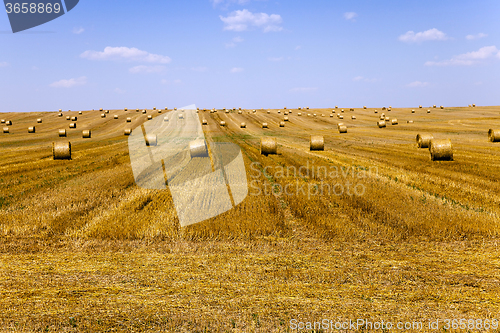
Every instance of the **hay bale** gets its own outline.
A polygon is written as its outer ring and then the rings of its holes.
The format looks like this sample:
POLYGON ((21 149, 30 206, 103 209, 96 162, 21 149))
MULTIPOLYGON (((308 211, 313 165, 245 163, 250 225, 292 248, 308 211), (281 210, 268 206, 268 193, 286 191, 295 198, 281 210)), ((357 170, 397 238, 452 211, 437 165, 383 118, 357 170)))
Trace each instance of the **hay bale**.
POLYGON ((433 105, 433 108, 436 108, 436 105, 433 105))
POLYGON ((285 123, 286 122, 282 121, 279 123, 279 127, 285 127, 285 123))
POLYGON ((382 110, 386 110, 386 109, 385 105, 383 108, 382 106, 382 110))
POLYGON ((126 108, 124 108, 124 111, 128 111, 128 109, 126 108))
POLYGON ((431 139, 429 149, 431 156, 431 160, 434 161, 440 160, 445 161, 453 161, 453 151, 452 144, 450 139, 431 139))
POLYGON ((397 125, 398 124, 398 120, 395 118, 394 117, 391 121, 392 126, 393 125, 397 125))
POLYGON ((76 123, 70 123, 69 128, 76 128, 76 123))
POLYGON ((334 115, 332 114, 330 114, 330 116, 332 119, 334 115))
POLYGON ((62 109, 59 109, 59 112, 62 112, 62 109))
MULTIPOLYGON (((161 114, 163 112, 161 111, 163 110, 159 109, 156 111, 161 114)), ((196 112, 197 113, 199 113, 198 109, 196 112)))
POLYGON ((254 113, 256 113, 256 110, 251 111, 254 113))
POLYGON ((353 112, 354 110, 354 108, 350 108, 350 111, 353 112))
POLYGON ((91 130, 83 130, 82 133, 82 137, 85 138, 91 138, 91 130))
POLYGON ((66 120, 71 120, 71 117, 70 116, 66 116, 66 120))
POLYGON ((472 104, 472 107, 476 107, 476 105, 474 104, 472 104))
POLYGON ((202 125, 208 125, 208 121, 206 119, 202 119, 202 125))
POLYGON ((132 129, 125 129, 124 131, 124 135, 129 136, 127 135, 131 135, 132 131, 132 129))
POLYGON ((385 115, 383 114, 381 114, 379 118, 381 120, 385 120, 385 115))
POLYGON ((285 116, 284 119, 284 121, 289 121, 289 120, 288 116, 285 116))
POLYGON ((339 119, 343 119, 343 115, 339 115, 338 119, 339 117, 339 119))
POLYGON ((226 126, 226 125, 225 121, 220 121, 220 126, 226 126))
POLYGON ((230 113, 230 110, 225 110, 225 113, 230 113))
POLYGON ((412 120, 408 120, 407 123, 412 124, 415 122, 412 120))
POLYGON ((28 133, 35 133, 36 129, 35 130, 35 126, 30 127, 28 129, 28 133))
POLYGON ((66 137, 66 130, 64 129, 59 129, 58 133, 59 137, 66 137))
POLYGON ((356 116, 352 115, 354 116, 351 116, 352 121, 353 120, 356 120, 356 116))
POLYGON ((277 143, 276 138, 272 137, 263 137, 262 139, 261 137, 260 150, 262 155, 277 154, 277 143))
POLYGON ((500 130, 497 130, 489 129, 488 133, 488 137, 489 141, 494 142, 499 142, 500 140, 500 130))
POLYGON ((413 109, 412 108, 411 113, 415 113, 415 110, 413 109))
POLYGON ((103 112, 101 115, 101 118, 105 118, 106 116, 105 112, 104 114, 103 112))
POLYGON ((469 104, 468 107, 471 107, 471 104, 469 104))
POLYGON ((239 106, 239 110, 242 110, 241 106, 240 108, 239 106))
POLYGON ((267 114, 270 114, 272 112, 269 110, 268 109, 267 114))
POLYGON ((9 133, 9 127, 3 127, 3 133, 9 133))
POLYGON ((268 128, 268 124, 266 123, 262 123, 262 128, 268 128))
POLYGON ((418 148, 428 148, 432 139, 433 139, 433 135, 431 134, 426 133, 422 134, 418 134, 416 137, 416 140, 418 148))
POLYGON ((64 115, 62 113, 58 113, 58 117, 62 117, 64 115))
POLYGON ((288 115, 288 112, 286 111, 285 110, 284 115, 288 115))
POLYGON ((288 113, 291 114, 292 114, 292 110, 289 110, 288 113))
POLYGON ((379 112, 376 110, 374 110, 374 113, 377 114, 379 112))
POLYGON ((109 110, 106 110, 105 113, 109 114, 109 110))
POLYGON ((388 111, 392 111, 392 108, 390 107, 386 110, 388 111))
POLYGON ((238 114, 242 114, 242 111, 240 110, 239 109, 238 114))
POLYGON ((53 159, 56 160, 64 160, 71 159, 71 143, 69 142, 52 142, 52 147, 53 159))
POLYGON ((309 109, 308 105, 306 108, 307 109, 309 109))
POLYGON ((153 107, 153 110, 156 110, 156 107, 153 107))
POLYGON ((146 140, 146 146, 157 146, 157 135, 155 134, 146 134, 145 138, 146 140))
POLYGON ((184 119, 184 115, 182 114, 178 114, 178 119, 184 119))
POLYGON ((99 111, 102 112, 103 110, 103 108, 100 108, 99 111))
POLYGON ((133 120, 129 117, 127 117, 126 120, 126 122, 130 122, 133 120))
MULTIPOLYGON (((81 111, 80 110, 78 114, 81 115, 84 113, 81 111)), ((125 111, 126 111, 126 110, 125 109, 125 111)))
POLYGON ((147 120, 152 120, 153 119, 152 115, 148 115, 147 118, 147 120))
MULTIPOLYGON (((174 110, 177 110, 176 106, 175 108, 174 106, 174 110)), ((214 110, 215 110, 215 109, 214 108, 214 110)))
POLYGON ((240 128, 246 128, 246 123, 245 122, 241 122, 240 124, 240 128))
POLYGON ((5 119, 1 119, 0 122, 1 123, 3 124, 7 121, 5 119))
POLYGON ((385 120, 380 120, 377 122, 377 126, 380 128, 384 128, 386 127, 386 123, 385 120))
POLYGON ((142 113, 145 114, 148 112, 145 110, 143 110, 142 113))
POLYGON ((326 115, 322 114, 321 113, 321 117, 324 117, 326 115))
POLYGON ((299 107, 298 106, 298 110, 301 110, 303 108, 299 107))
POLYGON ((337 127, 342 126, 345 124, 341 122, 339 123, 337 123, 337 127))
POLYGON ((315 135, 311 135, 310 140, 310 150, 313 151, 323 151, 324 149, 324 137, 322 136, 315 135))
POLYGON ((440 109, 444 109, 444 106, 440 106, 440 109))
POLYGON ((367 107, 365 106, 363 106, 363 109, 367 109, 367 107))
POLYGON ((341 109, 342 114, 344 111, 344 109, 341 109))
POLYGON ((280 114, 281 112, 281 110, 278 110, 277 113, 280 114))
POLYGON ((297 115, 300 116, 303 114, 299 112, 297 115))
POLYGON ((429 109, 428 108, 427 113, 431 113, 431 110, 429 109))
MULTIPOLYGON (((166 111, 169 109, 166 107, 163 109, 166 111)), ((205 110, 204 109, 204 111, 205 111, 205 110)))
POLYGON ((284 108, 285 109, 287 109, 286 105, 284 108))
POLYGON ((343 125, 339 125, 341 126, 338 126, 338 129, 339 133, 347 133, 347 126, 343 125))
POLYGON ((136 109, 136 112, 139 112, 139 109, 136 109))
POLYGON ((189 144, 189 149, 191 158, 198 157, 208 157, 209 155, 207 145, 205 140, 203 139, 199 139, 197 140, 191 141, 189 144))
POLYGON ((118 115, 114 115, 114 119, 119 119, 119 116, 118 115))
POLYGON ((391 120, 390 119, 390 117, 386 116, 384 120, 387 121, 391 120))
POLYGON ((422 108, 422 105, 419 105, 419 108, 422 108))

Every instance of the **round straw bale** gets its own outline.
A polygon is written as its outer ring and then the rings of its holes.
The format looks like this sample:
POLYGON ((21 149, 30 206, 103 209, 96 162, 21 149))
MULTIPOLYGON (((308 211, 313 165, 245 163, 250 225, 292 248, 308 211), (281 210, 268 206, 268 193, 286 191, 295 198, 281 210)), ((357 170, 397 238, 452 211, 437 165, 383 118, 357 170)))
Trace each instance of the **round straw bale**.
POLYGON ((390 117, 386 116, 384 120, 387 121, 391 120, 390 119, 390 117))
POLYGON ((148 115, 147 118, 147 120, 152 120, 153 119, 152 115, 148 115))
POLYGON ((28 133, 35 133, 36 129, 35 130, 35 126, 30 127, 28 129, 28 133))
POLYGON ((286 122, 282 121, 279 123, 279 127, 285 127, 285 123, 286 122))
POLYGON ((365 106, 363 106, 363 109, 367 109, 367 107, 365 106))
POLYGON ((308 105, 306 108, 307 109, 309 109, 308 105))
POLYGON ((230 110, 228 109, 229 110, 225 110, 225 113, 230 113, 230 110))
POLYGON ((209 156, 206 141, 203 139, 199 139, 190 142, 189 145, 190 154, 191 158, 198 157, 207 157, 209 156))
POLYGON ((246 128, 246 123, 245 122, 241 122, 240 127, 241 128, 246 128))
POLYGON ((324 137, 322 136, 315 135, 311 135, 310 140, 310 149, 311 151, 320 150, 320 151, 324 150, 324 137))
POLYGON ((262 123, 262 128, 268 128, 268 124, 266 123, 262 123))
POLYGON ((394 117, 391 121, 392 126, 393 125, 397 125, 398 124, 398 120, 395 118, 394 117))
POLYGON ((242 110, 241 106, 240 108, 239 106, 239 110, 242 110))
POLYGON ((377 123, 377 124, 379 128, 383 128, 386 127, 386 123, 385 120, 379 120, 377 123))
POLYGON ((261 140, 260 148, 261 152, 262 155, 277 154, 277 143, 276 138, 272 137, 262 137, 261 140))
POLYGON ((127 117, 126 120, 126 122, 130 122, 133 120, 129 117, 127 117))
POLYGON ((69 128, 76 128, 76 123, 70 123, 69 128))
POLYGON ((60 160, 71 159, 71 143, 69 142, 53 142, 52 145, 53 159, 56 160, 60 160))
POLYGON ((148 112, 145 110, 143 110, 142 113, 145 114, 148 112))
POLYGON ((500 130, 497 130, 489 129, 488 133, 488 137, 489 141, 494 142, 499 142, 500 140, 500 130))
POLYGON ((285 116, 284 119, 284 121, 289 121, 289 120, 288 116, 285 116))
POLYGON ((59 109, 59 112, 62 112, 62 109, 59 109))
POLYGON ((312 116, 309 112, 307 115, 308 116, 310 116, 308 117, 312 116))
POLYGON ((256 110, 251 111, 254 113, 256 113, 256 110))
POLYGON ((177 110, 176 106, 175 108, 174 106, 174 110, 177 110))
POLYGON ((431 113, 431 110, 429 109, 428 108, 427 113, 431 113))
POLYGON ((272 112, 269 110, 268 109, 267 114, 270 114, 272 112))
POLYGON ((0 121, 3 125, 6 121, 5 119, 1 119, 0 121))
POLYGON ((436 105, 433 105, 433 108, 436 108, 436 105))
POLYGON ((408 120, 407 123, 412 124, 415 122, 412 120, 408 120))
POLYGON ((452 144, 450 139, 431 139, 429 149, 431 156, 432 161, 442 160, 453 161, 453 151, 452 144))
POLYGON ((339 106, 335 106, 336 110, 338 107, 339 106))
POLYGON ((472 103, 472 107, 475 107, 477 105, 473 104, 472 103))
POLYGON ((412 108, 411 113, 415 113, 415 110, 413 109, 412 108))
POLYGON ((337 127, 339 128, 338 129, 339 133, 347 133, 347 127, 345 125, 341 125, 337 127))
POLYGON ((329 116, 333 118, 334 115, 333 114, 329 114, 331 115, 329 116))
POLYGON ((104 111, 103 110, 103 108, 100 108, 100 112, 104 111))
POLYGON ((299 112, 297 115, 300 116, 303 114, 299 112))
POLYGON ((124 111, 128 111, 128 109, 126 108, 124 108, 124 111))
POLYGON ((277 113, 280 114, 281 112, 281 110, 278 110, 277 113))
POLYGON ((163 109, 166 111, 169 109, 166 107, 163 109))
POLYGON ((342 114, 344 111, 344 109, 341 109, 342 114))
POLYGON ((338 119, 339 117, 339 119, 343 119, 343 115, 339 115, 338 119))
POLYGON ((286 105, 284 108, 285 109, 287 109, 286 105))
POLYGON ((344 126, 344 123, 340 122, 342 123, 337 123, 337 127, 344 126))
POLYGON ((106 110, 105 113, 109 114, 109 110, 106 110))
POLYGON ((225 121, 220 121, 220 126, 226 126, 226 125, 225 121))
POLYGON ((205 119, 202 119, 202 125, 207 125, 208 123, 209 122, 205 119))
POLYGON ((321 117, 324 117, 326 115, 322 114, 321 113, 321 117))
POLYGON ((66 130, 64 129, 59 129, 58 133, 59 137, 66 137, 66 130))
POLYGON ((288 112, 286 111, 285 110, 284 115, 288 115, 288 112))
POLYGON ((298 110, 301 110, 303 108, 299 107, 298 106, 298 110))
POLYGON ((184 119, 184 115, 182 114, 178 114, 178 119, 184 119))
MULTIPOLYGON (((80 110, 78 114, 81 115, 84 113, 81 111, 80 110)), ((125 111, 126 111, 126 110, 125 109, 125 111)))
POLYGON ((440 106, 440 109, 444 109, 444 106, 440 106))
POLYGON ((351 116, 352 121, 353 120, 356 120, 356 116, 352 115, 354 116, 351 116))
POLYGON ((7 126, 12 126, 12 124, 13 124, 11 120, 7 120, 6 123, 7 126))
POLYGON ((292 114, 292 110, 289 110, 288 113, 291 114, 292 114))
POLYGON ((392 111, 392 108, 390 107, 386 110, 388 111, 392 111))
POLYGON ((419 134, 416 136, 416 140, 418 148, 428 148, 430 144, 430 142, 433 138, 433 136, 434 135, 425 133, 423 134, 419 134))
POLYGON ((101 115, 101 118, 105 118, 106 116, 105 112, 104 114, 103 112, 101 115))
POLYGON ((381 114, 379 118, 381 120, 385 120, 385 114, 381 114))
POLYGON ((153 110, 156 110, 156 107, 153 107, 153 110))
POLYGON ((9 133, 9 127, 3 127, 3 133, 9 133))
POLYGON ((120 117, 118 115, 114 115, 114 119, 118 119, 120 117))
POLYGON ((242 111, 240 110, 239 109, 238 114, 242 114, 242 111))
POLYGON ((354 108, 350 108, 351 113, 353 110, 354 112, 354 108))
POLYGON ((471 107, 471 104, 469 104, 468 107, 471 107))
POLYGON ((62 113, 58 113, 58 117, 62 117, 64 115, 62 113))
POLYGON ((131 135, 132 131, 132 129, 125 129, 124 131, 124 135, 129 136, 127 135, 131 135))
POLYGON ((157 144, 157 135, 155 134, 146 134, 145 138, 146 140, 146 145, 149 146, 156 146, 157 144))
POLYGON ((66 116, 66 120, 71 120, 71 117, 70 116, 66 116))
POLYGON ((136 112, 139 112, 139 109, 136 109, 136 112))
MULTIPOLYGON (((157 110, 158 113, 162 113, 162 110, 160 109, 157 110)), ((199 113, 198 109, 197 111, 196 109, 196 113, 199 113)))
POLYGON ((82 137, 85 138, 91 138, 91 130, 83 130, 82 133, 82 137))
POLYGON ((422 108, 422 105, 419 105, 419 108, 422 108))
POLYGON ((386 109, 385 105, 383 108, 382 106, 382 110, 386 110, 386 109))

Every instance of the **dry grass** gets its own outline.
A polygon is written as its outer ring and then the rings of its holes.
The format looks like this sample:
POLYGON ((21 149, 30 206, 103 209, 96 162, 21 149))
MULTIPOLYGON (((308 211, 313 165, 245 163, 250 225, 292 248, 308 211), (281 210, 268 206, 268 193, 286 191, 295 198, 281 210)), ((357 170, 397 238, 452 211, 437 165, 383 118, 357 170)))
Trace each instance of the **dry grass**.
MULTIPOLYGON (((200 111, 200 120, 208 119, 204 130, 208 141, 232 141, 241 147, 248 175, 250 195, 234 209, 206 221, 180 229, 169 191, 140 189, 135 185, 122 124, 84 112, 78 121, 81 128, 92 128, 92 139, 83 139, 80 133, 69 131, 67 141, 72 141, 72 161, 52 161, 51 142, 58 139, 56 130, 67 123, 55 113, 11 114, 1 117, 13 120, 12 134, 0 137, 0 255, 1 331, 56 331, 77 332, 94 331, 239 332, 287 332, 289 319, 313 320, 362 317, 389 320, 426 320, 436 318, 493 318, 500 309, 498 243, 500 231, 500 147, 485 137, 489 127, 500 127, 499 108, 477 107, 472 109, 446 107, 430 114, 411 114, 410 109, 392 109, 402 125, 379 130, 375 124, 378 118, 371 108, 356 110, 357 121, 344 120, 350 131, 342 135, 333 130, 337 122, 329 117, 293 117, 284 129, 277 126, 281 119, 278 113, 222 114, 229 126, 221 127, 219 114, 200 111), (415 147, 415 134, 428 131, 438 138, 453 137, 454 161, 431 162, 428 150, 415 147), (365 191, 362 196, 328 193, 325 184, 363 184, 365 191), (278 137, 278 155, 260 155, 260 137, 278 137), (310 133, 325 136, 325 151, 309 152, 310 133), (310 176, 276 173, 280 168, 302 167, 310 176), (26 136, 26 128, 39 118, 44 118, 34 135, 26 136), (311 172, 322 168, 338 168, 338 177, 311 172), (285 186, 304 186, 306 192, 281 193, 285 186), (408 114, 416 120, 411 126, 406 124, 408 114), (307 195, 322 188, 324 195, 307 195), (270 124, 269 129, 260 129, 264 120, 270 124), (250 165, 258 161, 257 173, 250 165)), ((131 117, 133 128, 145 121, 141 113, 112 109, 122 117, 131 117)), ((319 115, 332 109, 313 109, 319 115)))

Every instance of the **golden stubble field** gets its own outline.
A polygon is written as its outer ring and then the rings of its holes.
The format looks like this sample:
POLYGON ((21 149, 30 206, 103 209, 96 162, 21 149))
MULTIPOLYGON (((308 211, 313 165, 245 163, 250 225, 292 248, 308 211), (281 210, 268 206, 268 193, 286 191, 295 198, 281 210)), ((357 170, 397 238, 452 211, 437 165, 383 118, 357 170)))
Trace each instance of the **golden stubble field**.
POLYGON ((344 120, 329 116, 333 109, 293 110, 284 128, 278 126, 284 115, 276 110, 249 110, 211 113, 200 110, 199 117, 208 121, 203 127, 207 142, 231 141, 242 147, 250 193, 238 207, 206 221, 181 229, 169 191, 140 189, 134 182, 124 129, 140 127, 148 115, 163 117, 166 113, 113 110, 103 119, 99 111, 67 112, 60 118, 56 112, 2 113, 0 118, 13 121, 9 134, 0 133, 0 331, 87 332, 105 331, 226 332, 292 332, 290 321, 353 320, 364 318, 376 321, 408 322, 453 319, 500 319, 500 260, 498 243, 500 231, 500 144, 487 141, 488 128, 500 128, 500 107, 470 107, 424 108, 394 108, 390 111, 344 108, 344 120), (431 162, 428 149, 417 149, 414 137, 419 133, 432 133, 435 138, 451 138, 454 148, 454 161, 431 162), (72 141, 72 161, 52 161, 52 141, 72 141), (272 136, 278 139, 278 155, 262 156, 258 147, 262 136, 272 136), (310 134, 325 136, 325 151, 309 151, 310 134), (400 124, 380 129, 375 125, 382 111, 400 124), (65 116, 78 116, 77 129, 70 129, 65 116), (347 124, 348 134, 338 134, 337 122, 347 124), (81 138, 83 129, 92 129, 92 139, 81 138), (340 192, 340 186, 357 188, 357 193, 340 192), (66 128, 69 137, 58 138, 57 129, 66 128), (36 126, 36 133, 28 134, 28 126, 36 126), (269 123, 269 129, 261 129, 261 122, 269 123))

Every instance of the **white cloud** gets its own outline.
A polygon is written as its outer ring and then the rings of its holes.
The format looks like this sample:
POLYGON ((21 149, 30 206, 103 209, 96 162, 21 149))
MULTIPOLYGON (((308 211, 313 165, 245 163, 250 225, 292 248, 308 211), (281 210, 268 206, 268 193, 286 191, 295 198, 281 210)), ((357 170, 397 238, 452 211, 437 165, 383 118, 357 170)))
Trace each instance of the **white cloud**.
POLYGON ((67 79, 63 79, 59 81, 53 82, 50 86, 50 87, 63 88, 69 88, 74 86, 83 85, 87 83, 87 79, 85 76, 81 76, 83 77, 67 79))
POLYGON ((319 88, 315 87, 296 87, 298 88, 294 88, 290 89, 290 92, 310 92, 315 91, 319 88))
POLYGON ((403 35, 399 36, 399 40, 403 42, 411 43, 414 42, 419 42, 435 40, 447 40, 448 38, 445 33, 435 28, 424 31, 416 33, 412 31, 409 31, 403 35))
POLYGON ((356 21, 354 20, 358 15, 358 14, 354 12, 347 12, 343 14, 343 15, 346 20, 356 21))
POLYGON ((156 73, 163 72, 166 68, 167 67, 160 65, 152 66, 138 65, 140 66, 136 66, 129 69, 129 72, 136 74, 139 73, 156 73))
POLYGON ((424 64, 427 66, 442 66, 457 65, 468 66, 476 64, 482 61, 495 58, 500 59, 500 51, 494 46, 487 46, 481 48, 477 51, 470 52, 452 57, 451 59, 437 62, 433 61, 428 61, 424 64))
POLYGON ((120 47, 112 47, 108 46, 102 52, 98 51, 87 50, 80 55, 83 59, 84 58, 91 60, 120 60, 140 62, 155 63, 159 63, 163 64, 170 63, 171 59, 167 56, 159 55, 140 50, 136 48, 120 47))
POLYGON ((207 67, 203 67, 199 66, 201 67, 192 67, 191 70, 197 72, 205 72, 209 69, 207 67))
POLYGON ((279 25, 282 23, 282 19, 280 15, 274 14, 269 15, 265 13, 252 13, 246 9, 234 11, 228 17, 219 16, 224 23, 224 30, 235 31, 245 31, 251 28, 255 28, 262 29, 263 32, 272 32, 281 31, 283 28, 279 25))
POLYGON ((6 67, 10 65, 6 62, 0 62, 0 67, 6 67))
POLYGON ((114 91, 115 93, 120 94, 124 94, 126 91, 119 88, 115 88, 114 91))
POLYGON ((427 82, 416 81, 412 82, 406 85, 409 87, 425 87, 429 85, 429 83, 427 82))
POLYGON ((82 27, 78 27, 80 28, 74 28, 72 32, 75 34, 80 34, 84 32, 86 30, 82 27))
POLYGON ((483 33, 479 33, 475 35, 472 35, 470 34, 465 37, 468 40, 474 40, 484 38, 488 36, 488 35, 483 33))
POLYGON ((226 43, 226 48, 232 48, 236 46, 238 42, 239 43, 240 43, 244 41, 244 39, 238 36, 239 37, 234 37, 230 43, 226 43))
POLYGON ((239 73, 244 71, 244 69, 239 67, 236 67, 232 68, 230 72, 233 73, 239 73))
POLYGON ((283 59, 285 58, 283 57, 271 57, 267 59, 270 61, 277 62, 284 60, 283 59))

